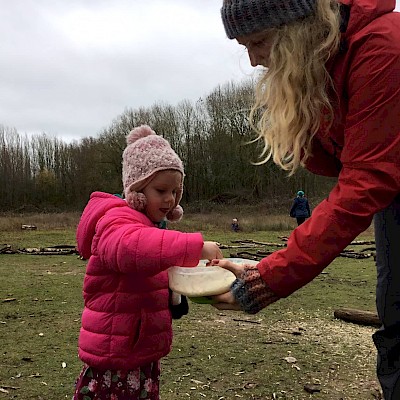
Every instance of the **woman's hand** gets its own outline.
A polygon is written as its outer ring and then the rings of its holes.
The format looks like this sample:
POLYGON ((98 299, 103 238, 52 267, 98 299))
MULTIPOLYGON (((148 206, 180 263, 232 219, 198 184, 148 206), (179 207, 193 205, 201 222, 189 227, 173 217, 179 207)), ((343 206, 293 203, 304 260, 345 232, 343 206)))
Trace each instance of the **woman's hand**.
MULTIPOLYGON (((220 310, 236 310, 240 311, 241 309, 239 305, 236 301, 231 291, 227 292, 219 295, 211 296, 215 303, 211 304, 216 308, 220 310)), ((237 278, 241 276, 241 275, 244 270, 244 265, 236 264, 228 260, 223 260, 215 259, 211 261, 211 266, 218 266, 226 269, 234 273, 237 278)))
POLYGON ((239 265, 226 260, 212 260, 211 265, 216 265, 229 270, 234 273, 237 279, 232 284, 229 292, 214 296, 211 296, 214 302, 213 306, 218 309, 223 310, 240 310, 250 314, 255 314, 272 303, 276 302, 279 298, 262 279, 259 271, 256 265, 246 264, 239 265))

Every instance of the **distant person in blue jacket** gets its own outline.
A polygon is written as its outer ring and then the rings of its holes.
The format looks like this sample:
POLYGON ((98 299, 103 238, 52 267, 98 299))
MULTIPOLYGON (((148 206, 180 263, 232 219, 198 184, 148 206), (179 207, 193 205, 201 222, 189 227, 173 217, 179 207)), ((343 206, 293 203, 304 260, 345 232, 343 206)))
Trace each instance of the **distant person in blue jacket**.
POLYGON ((305 220, 307 218, 311 216, 311 212, 310 210, 309 203, 305 195, 304 191, 300 190, 297 193, 297 197, 294 199, 293 204, 290 211, 290 216, 294 218, 296 218, 298 226, 302 224, 305 220))

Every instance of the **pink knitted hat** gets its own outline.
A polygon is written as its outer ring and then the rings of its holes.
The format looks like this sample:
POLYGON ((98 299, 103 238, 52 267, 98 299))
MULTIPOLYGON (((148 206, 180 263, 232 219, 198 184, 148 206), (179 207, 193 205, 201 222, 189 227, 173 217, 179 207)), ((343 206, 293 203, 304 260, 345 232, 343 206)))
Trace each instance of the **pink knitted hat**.
POLYGON ((145 195, 141 192, 154 177, 156 172, 166 170, 176 170, 182 173, 182 185, 176 196, 175 207, 167 215, 168 221, 177 221, 181 219, 183 214, 183 210, 179 203, 182 197, 184 170, 182 161, 171 147, 168 141, 158 135, 148 125, 142 125, 133 129, 126 137, 127 145, 123 153, 123 159, 122 178, 125 196, 126 200, 131 207, 141 212, 145 209, 146 201, 145 195))

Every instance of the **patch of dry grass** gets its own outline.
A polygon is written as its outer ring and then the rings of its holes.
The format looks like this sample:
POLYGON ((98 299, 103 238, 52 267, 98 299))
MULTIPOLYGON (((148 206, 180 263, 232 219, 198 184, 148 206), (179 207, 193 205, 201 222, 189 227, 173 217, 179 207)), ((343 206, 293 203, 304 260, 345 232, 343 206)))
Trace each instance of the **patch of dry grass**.
MULTIPOLYGON (((169 224, 170 229, 176 229, 189 232, 194 231, 206 232, 211 231, 225 232, 230 230, 232 219, 237 218, 239 222, 240 228, 238 235, 258 232, 262 231, 277 232, 289 232, 297 226, 296 220, 285 214, 280 214, 272 213, 260 205, 253 206, 220 206, 209 211, 205 209, 201 212, 195 212, 189 211, 185 212, 183 219, 179 222, 169 224)), ((19 231, 22 224, 35 225, 40 230, 75 229, 79 221, 80 216, 80 212, 65 212, 63 213, 53 213, 49 214, 43 213, 21 214, 4 213, 0 214, 0 230, 4 232, 19 231)), ((372 225, 364 234, 369 235, 373 234, 372 225)))
MULTIPOLYGON (((172 229, 178 229, 186 231, 201 231, 216 230, 225 231, 230 229, 232 218, 238 218, 240 226, 242 232, 273 231, 291 230, 295 225, 295 220, 289 216, 265 214, 260 212, 247 210, 241 213, 236 210, 226 208, 216 212, 212 212, 194 213, 186 212, 183 219, 178 223, 168 225, 172 229)), ((80 218, 80 213, 76 212, 67 212, 47 214, 43 213, 25 214, 0 214, 0 230, 5 231, 14 231, 21 230, 21 225, 25 224, 30 225, 35 225, 40 230, 47 230, 75 228, 80 218)))
POLYGON ((63 229, 74 228, 77 224, 81 214, 77 212, 65 212, 63 213, 53 213, 49 214, 43 213, 22 214, 8 213, 4 213, 0 214, 0 230, 4 232, 7 231, 20 231, 22 225, 35 225, 40 230, 46 230, 63 229))

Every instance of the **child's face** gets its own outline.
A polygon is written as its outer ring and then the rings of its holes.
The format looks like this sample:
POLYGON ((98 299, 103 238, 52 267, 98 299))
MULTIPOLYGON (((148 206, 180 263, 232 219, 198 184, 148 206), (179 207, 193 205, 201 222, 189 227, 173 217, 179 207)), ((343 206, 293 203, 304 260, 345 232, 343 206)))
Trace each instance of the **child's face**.
POLYGON ((179 189, 182 183, 182 175, 179 171, 171 170, 157 172, 155 177, 150 182, 142 191, 147 200, 144 212, 153 222, 159 222, 163 220, 168 212, 172 210, 175 204, 176 196, 179 189))

